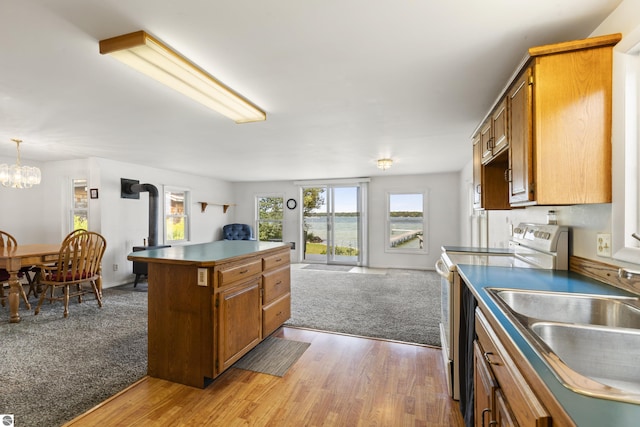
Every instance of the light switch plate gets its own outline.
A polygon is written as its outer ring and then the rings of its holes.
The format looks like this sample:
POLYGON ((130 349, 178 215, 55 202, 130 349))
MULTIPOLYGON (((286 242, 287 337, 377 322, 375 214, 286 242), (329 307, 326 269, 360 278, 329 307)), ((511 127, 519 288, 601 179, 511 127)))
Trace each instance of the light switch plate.
POLYGON ((198 286, 202 286, 204 287, 208 286, 208 269, 206 268, 198 268, 198 273, 197 271, 198 277, 197 282, 198 286))
POLYGON ((611 234, 605 233, 597 233, 597 255, 605 257, 611 257, 611 234))

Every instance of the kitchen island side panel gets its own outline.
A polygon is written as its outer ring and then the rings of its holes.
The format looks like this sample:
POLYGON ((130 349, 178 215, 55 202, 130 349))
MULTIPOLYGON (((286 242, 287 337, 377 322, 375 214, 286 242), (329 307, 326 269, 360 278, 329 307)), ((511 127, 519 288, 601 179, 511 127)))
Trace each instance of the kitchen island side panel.
POLYGON ((212 290, 210 286, 205 287, 197 285, 197 267, 188 265, 149 263, 148 312, 148 375, 200 388, 204 387, 205 378, 213 378, 213 359, 212 290))

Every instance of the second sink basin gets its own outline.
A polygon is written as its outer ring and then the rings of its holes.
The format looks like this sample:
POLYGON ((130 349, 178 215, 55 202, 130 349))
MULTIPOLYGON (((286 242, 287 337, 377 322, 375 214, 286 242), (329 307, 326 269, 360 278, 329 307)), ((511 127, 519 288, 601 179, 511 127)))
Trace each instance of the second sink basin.
POLYGON ((529 291, 509 289, 491 289, 489 292, 501 299, 511 310, 526 317, 558 322, 585 324, 640 329, 640 307, 636 305, 639 299, 635 297, 574 294, 557 292, 529 291))
POLYGON ((573 389, 597 396, 636 402, 640 395, 640 370, 637 365, 640 352, 640 330, 618 329, 547 322, 538 322, 531 325, 530 330, 539 337, 560 360, 551 357, 547 359, 555 370, 560 371, 565 382, 573 389), (564 367, 566 366, 579 375, 575 375, 564 367), (587 378, 596 382, 591 384, 587 378))

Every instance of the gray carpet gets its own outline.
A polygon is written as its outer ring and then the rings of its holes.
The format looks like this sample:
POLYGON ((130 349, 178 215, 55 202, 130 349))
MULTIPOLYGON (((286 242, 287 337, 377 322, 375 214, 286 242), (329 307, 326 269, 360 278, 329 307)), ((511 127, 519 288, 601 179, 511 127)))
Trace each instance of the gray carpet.
POLYGON ((411 270, 390 270, 386 275, 337 272, 326 272, 293 268, 291 272, 292 316, 286 325, 415 343, 440 346, 439 332, 440 310, 440 277, 436 272, 411 270))
MULTIPOLYGON (((0 414, 14 414, 16 427, 59 426, 83 413, 146 375, 147 363, 147 303, 146 282, 135 289, 104 289, 104 308, 99 309, 96 302, 88 297, 84 303, 70 302, 69 318, 63 319, 63 305, 45 303, 38 317, 21 307, 22 323, 8 324, 8 307, 0 307, 0 414)), ((410 342, 438 345, 439 291, 439 279, 436 273, 400 270, 383 275, 292 269, 292 318, 286 324, 330 331, 410 342)))
POLYGON ((301 342, 292 340, 273 337, 268 337, 233 365, 233 367, 267 374, 282 377, 304 352, 309 347, 310 343, 301 342))
POLYGON ((327 264, 309 264, 302 268, 305 269, 311 270, 328 271, 338 271, 347 272, 354 268, 354 266, 337 265, 327 264))
POLYGON ((21 306, 22 321, 18 324, 8 324, 8 307, 0 308, 0 384, 0 414, 14 414, 16 426, 29 427, 34 426, 58 426, 72 419, 125 388, 147 374, 147 294, 142 292, 132 292, 104 289, 103 309, 98 308, 96 301, 89 295, 81 305, 71 300, 68 319, 63 319, 63 307, 61 303, 50 304, 45 302, 39 315, 35 316, 21 306))

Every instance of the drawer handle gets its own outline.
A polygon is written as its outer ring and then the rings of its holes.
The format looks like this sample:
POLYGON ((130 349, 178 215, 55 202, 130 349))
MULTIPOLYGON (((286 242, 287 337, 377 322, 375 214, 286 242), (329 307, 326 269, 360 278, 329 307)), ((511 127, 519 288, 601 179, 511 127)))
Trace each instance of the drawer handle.
POLYGON ((275 286, 278 286, 282 284, 282 281, 279 281, 275 283, 275 286))
POLYGON ((278 317, 282 315, 284 313, 281 311, 277 313, 276 316, 278 317))
POLYGON ((489 356, 494 354, 491 352, 484 352, 483 355, 485 360, 488 364, 493 365, 499 366, 501 365, 500 363, 491 361, 489 356))
POLYGON ((282 258, 278 258, 274 261, 278 262, 282 261, 282 258))
POLYGON ((240 270, 240 274, 244 274, 248 272, 250 270, 246 269, 241 271, 240 270))

